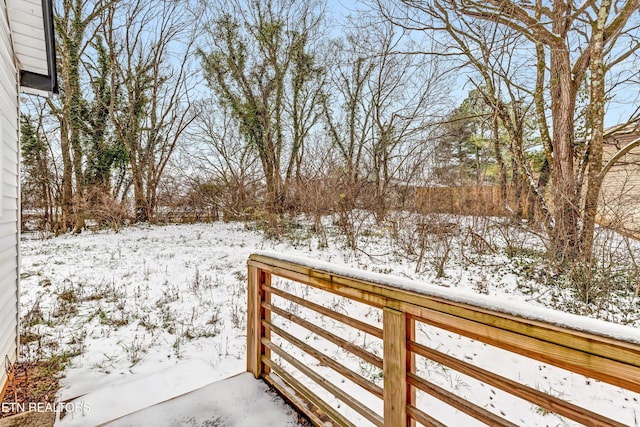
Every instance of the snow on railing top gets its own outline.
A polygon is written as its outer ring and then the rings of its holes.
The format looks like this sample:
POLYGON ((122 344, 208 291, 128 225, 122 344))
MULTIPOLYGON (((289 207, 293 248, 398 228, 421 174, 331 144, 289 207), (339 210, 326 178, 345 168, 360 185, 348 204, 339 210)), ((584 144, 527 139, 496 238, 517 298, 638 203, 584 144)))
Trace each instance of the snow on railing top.
POLYGON ((635 344, 640 344, 640 329, 628 326, 572 314, 498 297, 476 294, 468 291, 442 287, 392 275, 365 271, 334 263, 270 251, 258 251, 254 255, 267 257, 286 262, 296 264, 329 274, 376 284, 386 287, 414 293, 429 297, 438 298, 529 320, 543 322, 560 327, 635 344))

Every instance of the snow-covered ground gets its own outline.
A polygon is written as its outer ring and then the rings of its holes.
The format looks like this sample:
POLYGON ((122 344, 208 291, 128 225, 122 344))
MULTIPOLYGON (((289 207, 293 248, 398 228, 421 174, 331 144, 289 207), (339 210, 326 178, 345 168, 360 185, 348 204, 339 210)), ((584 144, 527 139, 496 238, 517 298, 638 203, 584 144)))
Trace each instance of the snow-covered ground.
POLYGON ((65 403, 65 416, 57 421, 56 426, 63 427, 107 426, 111 427, 174 426, 187 427, 208 426, 243 427, 250 426, 279 427, 302 427, 308 425, 300 423, 298 414, 262 381, 256 381, 252 373, 246 372, 218 381, 210 381, 217 375, 213 366, 199 359, 189 359, 151 375, 115 383, 65 403))
MULTIPOLYGON (((67 400, 105 385, 165 369, 187 359, 202 359, 215 368, 215 379, 223 379, 245 370, 246 336, 246 261, 250 253, 263 250, 306 257, 378 273, 385 273, 450 288, 484 294, 508 304, 558 307, 571 310, 575 305, 567 289, 546 287, 535 282, 535 258, 507 256, 500 248, 506 240, 520 238, 515 234, 492 239, 471 233, 459 233, 450 239, 431 239, 426 253, 405 256, 401 242, 411 245, 417 241, 412 231, 401 227, 393 231, 371 228, 361 233, 359 251, 345 249, 343 238, 327 224, 328 233, 322 236, 309 233, 303 226, 290 229, 288 239, 267 239, 244 224, 220 222, 209 224, 128 227, 117 233, 106 231, 43 240, 27 234, 22 241, 21 306, 24 329, 23 343, 28 349, 23 357, 36 358, 44 354, 65 352, 75 354, 63 380, 59 398, 67 400)), ((424 326, 420 328, 419 339, 429 341, 429 345, 527 384, 542 391, 565 398, 633 426, 640 426, 640 396, 485 346, 471 340, 424 326)), ((530 404, 503 395, 493 389, 419 357, 419 370, 430 373, 430 380, 505 416, 520 425, 571 425, 560 418, 530 404)), ((381 314, 361 305, 290 284, 284 284, 290 291, 377 325, 381 314)), ((637 301, 627 298, 608 303, 617 307, 613 310, 603 303, 590 315, 640 327, 637 301)), ((335 349, 333 356, 372 381, 382 384, 381 373, 335 349)), ((421 403, 452 425, 472 425, 468 419, 423 397, 421 403)), ((379 344, 348 330, 345 336, 377 353, 379 344)), ((370 396, 353 389, 365 403, 370 396)), ((318 341, 303 332, 301 339, 318 341)), ((334 324, 328 319, 325 324, 329 329, 334 324)))

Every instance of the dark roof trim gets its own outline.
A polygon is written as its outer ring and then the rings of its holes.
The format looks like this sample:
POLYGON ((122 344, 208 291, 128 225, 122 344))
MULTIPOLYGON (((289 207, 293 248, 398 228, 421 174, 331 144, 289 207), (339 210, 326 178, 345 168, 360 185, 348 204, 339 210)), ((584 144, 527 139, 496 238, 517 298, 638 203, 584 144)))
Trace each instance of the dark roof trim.
POLYGON ((53 0, 42 0, 45 39, 47 54, 47 59, 49 75, 51 83, 50 91, 55 94, 59 93, 58 87, 57 74, 56 57, 55 40, 54 19, 52 3, 53 0))
POLYGON ((55 38, 54 27, 52 0, 42 0, 42 6, 44 30, 48 70, 48 75, 44 75, 23 70, 20 74, 20 82, 21 86, 43 91, 55 94, 59 93, 56 64, 55 38))
POLYGON ((35 89, 41 91, 53 93, 58 93, 57 83, 53 88, 53 82, 50 76, 48 76, 28 71, 20 70, 20 86, 35 89))

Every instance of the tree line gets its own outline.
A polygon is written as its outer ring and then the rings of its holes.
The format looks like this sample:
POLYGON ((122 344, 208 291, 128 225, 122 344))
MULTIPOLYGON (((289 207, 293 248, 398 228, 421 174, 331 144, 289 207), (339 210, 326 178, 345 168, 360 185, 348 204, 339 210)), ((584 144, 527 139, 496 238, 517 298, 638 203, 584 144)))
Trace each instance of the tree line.
MULTIPOLYGON (((43 102, 33 100, 22 116, 23 212, 36 212, 42 227, 55 233, 80 232, 90 223, 119 225, 126 221, 157 221, 169 205, 196 210, 206 204, 225 219, 247 218, 264 220, 276 229, 294 215, 305 213, 320 227, 322 214, 336 214, 348 237, 360 211, 369 211, 381 222, 393 209, 411 209, 413 189, 421 186, 474 184, 499 186, 508 212, 546 231, 553 254, 561 264, 591 258, 600 187, 610 164, 604 164, 605 113, 611 101, 638 90, 640 1, 471 1, 435 0, 394 2, 383 0, 364 1, 342 15, 331 2, 316 0, 155 0, 60 0, 56 2, 55 21, 60 96, 43 102)), ((619 122, 638 127, 637 101, 619 122)))

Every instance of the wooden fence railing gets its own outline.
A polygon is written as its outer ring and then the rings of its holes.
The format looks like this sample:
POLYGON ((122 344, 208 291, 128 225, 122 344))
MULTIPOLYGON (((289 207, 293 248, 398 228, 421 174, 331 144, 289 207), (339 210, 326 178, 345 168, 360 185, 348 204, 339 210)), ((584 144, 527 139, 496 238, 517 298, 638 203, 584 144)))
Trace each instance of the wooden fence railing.
POLYGON ((609 411, 604 414, 564 399, 562 393, 546 392, 501 373, 478 366, 463 357, 454 357, 447 348, 429 346, 429 342, 417 338, 418 325, 432 327, 509 352, 503 363, 508 364, 514 353, 624 389, 636 402, 636 417, 640 417, 640 368, 640 333, 634 328, 574 317, 546 309, 532 308, 527 316, 508 314, 518 312, 518 304, 501 304, 482 298, 468 297, 445 288, 427 287, 412 282, 364 272, 358 272, 311 260, 272 254, 252 254, 248 261, 248 327, 247 368, 257 378, 263 378, 300 410, 316 425, 360 426, 366 424, 385 427, 447 425, 448 421, 439 419, 440 413, 419 406, 416 395, 434 397, 454 409, 488 425, 511 426, 522 424, 522 419, 506 419, 500 409, 475 403, 436 383, 416 369, 416 357, 474 379, 489 387, 529 402, 541 412, 550 412, 588 426, 621 426, 630 424, 609 411), (307 290, 296 296, 295 286, 303 286, 317 293, 326 292, 381 311, 382 319, 379 324, 347 314, 348 308, 310 301, 307 290), (335 329, 324 326, 328 321, 358 332, 350 335, 381 341, 381 352, 342 336, 335 329), (321 345, 312 345, 320 340, 334 345, 350 357, 337 357, 321 345), (346 362, 353 359, 372 367, 374 375, 366 375, 346 362), (304 317, 301 312, 317 314, 316 321, 304 317), (624 341, 614 337, 630 337, 624 341))

